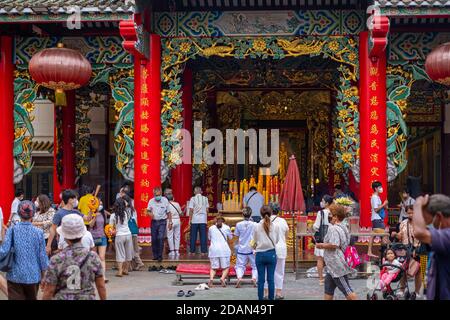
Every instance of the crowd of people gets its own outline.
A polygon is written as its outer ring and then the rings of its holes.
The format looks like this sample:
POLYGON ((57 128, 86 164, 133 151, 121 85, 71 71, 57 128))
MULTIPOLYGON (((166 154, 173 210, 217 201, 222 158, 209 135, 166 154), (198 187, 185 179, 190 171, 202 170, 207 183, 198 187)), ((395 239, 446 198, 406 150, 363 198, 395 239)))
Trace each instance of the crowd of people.
MULTIPOLYGON (((109 224, 113 231, 117 277, 128 276, 132 271, 144 268, 137 239, 138 234, 137 215, 134 205, 134 195, 130 185, 124 184, 118 193, 110 212, 104 208, 93 187, 84 186, 80 198, 75 190, 65 190, 60 194, 61 202, 54 205, 46 194, 37 196, 34 202, 24 199, 24 193, 18 190, 13 201, 8 221, 3 221, 4 216, 0 207, 0 266, 6 273, 6 279, 0 276, 0 289, 11 299, 36 299, 40 288, 44 299, 106 299, 106 249, 109 241, 104 227, 109 224)), ((240 288, 245 275, 249 275, 260 300, 284 299, 283 288, 289 229, 287 222, 281 217, 279 208, 265 205, 255 187, 244 197, 242 214, 243 220, 234 227, 227 226, 224 216, 216 215, 213 226, 207 227, 207 220, 209 204, 200 187, 196 187, 187 207, 190 227, 190 255, 197 254, 197 238, 200 238, 200 256, 209 258, 210 268, 209 287, 213 287, 216 276, 220 270, 220 285, 227 286, 232 250, 236 255, 236 288, 240 288)), ((391 233, 391 242, 399 242, 411 249, 412 259, 418 262, 425 258, 429 261, 426 283, 420 272, 412 273, 415 283, 414 297, 419 297, 421 287, 426 288, 427 299, 450 299, 450 198, 439 194, 412 199, 408 191, 404 190, 400 207, 401 211, 397 231, 391 233)), ((315 232, 315 247, 319 284, 324 287, 324 299, 332 300, 337 287, 350 301, 358 298, 351 286, 349 276, 355 271, 344 254, 353 240, 345 222, 349 212, 334 200, 343 196, 343 192, 323 196, 313 228, 315 232)), ((151 230, 153 259, 162 262, 167 238, 169 259, 177 259, 180 255, 180 218, 183 214, 179 203, 175 201, 172 190, 156 187, 148 204, 146 214, 152 218, 151 230)), ((372 186, 372 230, 385 230, 384 222, 387 209, 387 201, 382 202, 380 196, 383 191, 380 183, 375 181, 372 186)), ((387 288, 397 274, 396 268, 399 264, 395 251, 387 243, 382 254, 387 264, 380 277, 380 288, 387 288)), ((407 274, 401 280, 401 287, 405 287, 407 279, 407 274)), ((369 245, 369 254, 372 247, 372 240, 369 245)))

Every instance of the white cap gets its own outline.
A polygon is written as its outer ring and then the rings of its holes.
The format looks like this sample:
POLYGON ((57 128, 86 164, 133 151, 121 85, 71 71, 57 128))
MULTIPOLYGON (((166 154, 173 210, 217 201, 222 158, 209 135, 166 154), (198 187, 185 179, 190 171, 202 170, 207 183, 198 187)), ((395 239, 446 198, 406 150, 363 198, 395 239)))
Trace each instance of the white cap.
POLYGON ((61 225, 57 228, 57 232, 65 238, 63 239, 71 240, 78 239, 83 237, 87 231, 83 218, 77 214, 69 214, 64 216, 62 220, 61 225))

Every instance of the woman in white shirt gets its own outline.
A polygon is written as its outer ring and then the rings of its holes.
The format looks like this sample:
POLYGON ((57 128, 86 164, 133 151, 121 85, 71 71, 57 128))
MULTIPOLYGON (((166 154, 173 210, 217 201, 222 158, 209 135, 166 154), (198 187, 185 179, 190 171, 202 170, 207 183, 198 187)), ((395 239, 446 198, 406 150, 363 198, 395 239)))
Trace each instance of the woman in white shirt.
MULTIPOLYGON (((317 213, 316 219, 313 225, 313 229, 315 232, 319 231, 322 224, 323 224, 325 230, 327 230, 329 223, 329 216, 330 212, 328 208, 333 202, 333 198, 329 195, 324 195, 321 201, 320 205, 322 209, 317 213), (323 215, 323 220, 321 219, 323 215)), ((323 277, 324 261, 323 257, 324 253, 324 249, 315 248, 314 254, 317 258, 317 267, 320 285, 324 285, 324 275, 323 277)), ((322 243, 325 236, 323 233, 322 237, 322 241, 318 241, 322 243)))
MULTIPOLYGON (((277 227, 279 232, 280 238, 276 245, 276 249, 277 259, 274 277, 275 291, 275 300, 282 300, 285 298, 282 294, 285 270, 285 265, 287 254, 287 248, 286 239, 289 235, 289 227, 285 219, 278 215, 275 211, 271 217, 272 224, 277 227)), ((267 282, 265 285, 265 291, 267 291, 267 282)), ((267 292, 265 292, 265 296, 267 297, 267 292)))
POLYGON ((225 224, 225 219, 221 216, 217 216, 215 225, 211 226, 208 231, 208 238, 210 241, 209 253, 210 265, 211 263, 210 271, 210 275, 209 286, 212 287, 214 278, 218 269, 222 269, 222 275, 220 280, 223 287, 226 287, 226 277, 227 277, 230 265, 231 250, 228 244, 228 239, 232 239, 232 233, 230 227, 225 224))
POLYGON ((277 243, 280 241, 281 235, 278 226, 271 222, 272 209, 268 206, 263 206, 260 211, 262 219, 255 228, 253 234, 253 240, 255 244, 256 258, 256 264, 258 272, 258 296, 259 300, 264 300, 264 286, 266 279, 266 273, 267 271, 268 293, 268 300, 274 300, 275 294, 275 288, 274 277, 277 260, 276 247, 277 243))
POLYGON ((116 260, 118 268, 117 277, 121 277, 124 275, 128 275, 128 270, 134 255, 134 252, 131 232, 129 228, 128 223, 132 215, 132 213, 126 202, 123 198, 118 198, 114 205, 113 213, 110 218, 110 224, 115 227, 116 232, 115 236, 115 240, 116 260))

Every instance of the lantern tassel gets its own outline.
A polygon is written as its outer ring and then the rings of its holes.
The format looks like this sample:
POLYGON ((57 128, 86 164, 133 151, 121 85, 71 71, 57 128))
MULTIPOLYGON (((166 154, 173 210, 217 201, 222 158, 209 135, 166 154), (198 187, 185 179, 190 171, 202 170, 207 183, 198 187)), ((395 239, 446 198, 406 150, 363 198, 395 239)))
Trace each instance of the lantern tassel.
POLYGON ((64 91, 65 90, 60 89, 56 89, 55 92, 55 105, 58 106, 67 106, 67 102, 66 95, 64 91))

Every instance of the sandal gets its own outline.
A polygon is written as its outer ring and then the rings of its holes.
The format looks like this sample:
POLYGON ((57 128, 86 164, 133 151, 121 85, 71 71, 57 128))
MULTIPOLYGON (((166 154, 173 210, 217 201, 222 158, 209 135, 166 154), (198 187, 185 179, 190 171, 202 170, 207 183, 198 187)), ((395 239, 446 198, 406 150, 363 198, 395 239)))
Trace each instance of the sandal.
POLYGON ((226 287, 227 285, 226 280, 224 279, 220 279, 220 281, 222 285, 222 287, 226 287))
POLYGON ((195 292, 194 292, 190 290, 186 293, 185 297, 191 297, 195 295, 195 292))
POLYGON ((183 290, 179 290, 177 294, 177 297, 183 297, 185 294, 183 290))
POLYGON ((238 288, 242 287, 241 286, 241 280, 238 280, 235 287, 238 288))
POLYGON ((211 289, 212 288, 214 287, 213 282, 213 280, 209 280, 208 285, 211 289))

